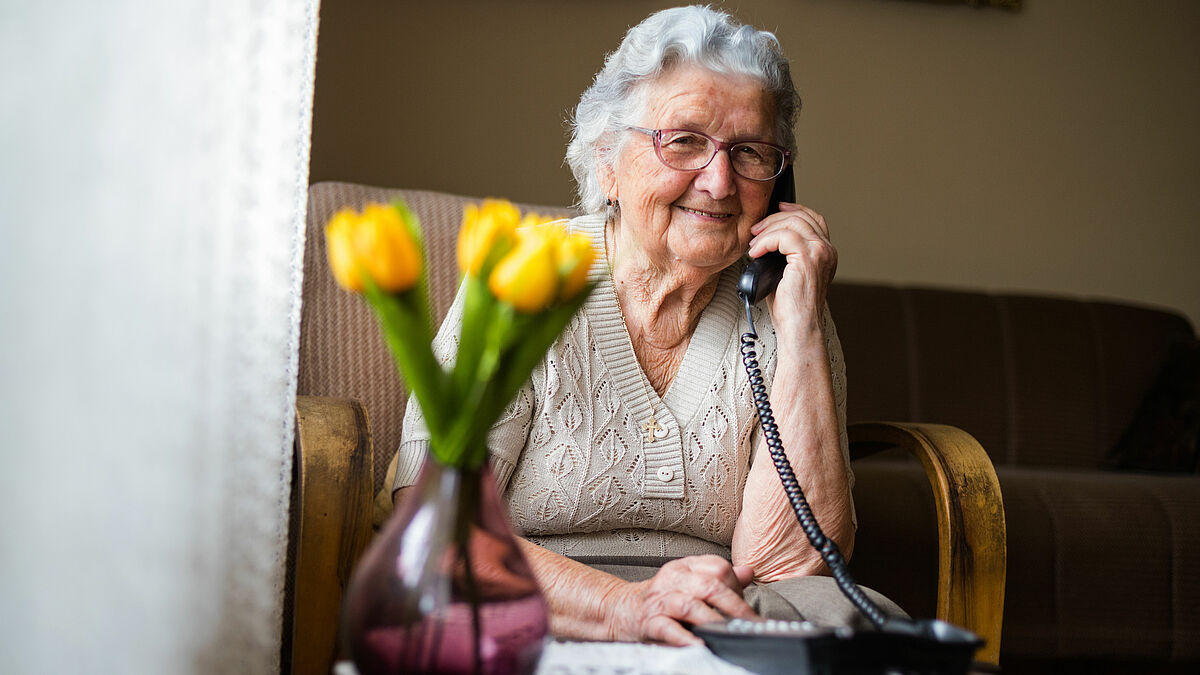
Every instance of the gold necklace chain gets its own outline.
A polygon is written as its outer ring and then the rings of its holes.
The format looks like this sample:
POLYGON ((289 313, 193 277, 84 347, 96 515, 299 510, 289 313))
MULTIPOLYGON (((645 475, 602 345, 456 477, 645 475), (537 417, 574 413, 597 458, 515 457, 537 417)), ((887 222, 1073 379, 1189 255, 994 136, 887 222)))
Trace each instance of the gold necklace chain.
MULTIPOLYGON (((639 365, 639 381, 650 409, 650 416, 640 426, 646 433, 646 442, 651 443, 664 438, 668 435, 668 430, 658 422, 654 410, 654 403, 647 387, 645 378, 639 365)), ((609 254, 608 242, 608 224, 606 221, 603 231, 604 252, 609 269, 610 282, 623 328, 630 340, 632 350, 632 336, 628 328, 619 294, 613 273, 614 263, 609 254)), ((637 362, 635 352, 635 363, 637 362)))

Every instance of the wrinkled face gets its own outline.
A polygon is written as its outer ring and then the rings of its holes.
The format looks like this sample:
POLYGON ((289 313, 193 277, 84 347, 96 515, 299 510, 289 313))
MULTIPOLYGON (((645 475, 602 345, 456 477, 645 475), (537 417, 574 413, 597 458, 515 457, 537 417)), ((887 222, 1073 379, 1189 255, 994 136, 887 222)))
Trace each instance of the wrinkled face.
MULTIPOLYGON (((600 178, 609 198, 620 202, 620 226, 655 263, 666 266, 683 265, 710 272, 725 268, 745 252, 750 236, 749 228, 765 216, 774 181, 754 181, 734 173, 727 151, 719 151, 707 167, 698 171, 679 171, 663 165, 656 154, 652 137, 635 131, 626 131, 623 146, 612 167, 601 169, 600 178)), ((717 74, 698 66, 682 66, 645 85, 646 108, 638 125, 652 129, 682 129, 699 131, 721 141, 774 141, 774 104, 760 82, 752 77, 717 74)))

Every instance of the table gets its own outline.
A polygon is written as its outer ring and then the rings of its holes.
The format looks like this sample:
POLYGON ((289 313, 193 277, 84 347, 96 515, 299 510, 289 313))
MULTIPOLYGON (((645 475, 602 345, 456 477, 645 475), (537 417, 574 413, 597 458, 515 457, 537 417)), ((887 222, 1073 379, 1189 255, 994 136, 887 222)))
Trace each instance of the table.
MULTIPOLYGON (((746 670, 719 659, 703 646, 679 648, 633 643, 552 641, 547 643, 535 675, 755 675, 746 670)), ((359 675, 351 662, 338 662, 334 668, 333 675, 359 675)), ((971 671, 971 675, 983 675, 1000 671, 979 663, 971 671)))
MULTIPOLYGON (((752 675, 748 671, 719 659, 703 646, 679 648, 635 643, 548 641, 535 675, 752 675)), ((358 675, 352 663, 339 662, 334 669, 334 675, 358 675)))

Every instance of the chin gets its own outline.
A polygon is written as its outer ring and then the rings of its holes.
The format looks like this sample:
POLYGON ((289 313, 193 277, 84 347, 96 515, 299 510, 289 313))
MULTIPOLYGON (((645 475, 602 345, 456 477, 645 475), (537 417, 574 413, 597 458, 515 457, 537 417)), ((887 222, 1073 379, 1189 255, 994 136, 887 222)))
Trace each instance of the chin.
POLYGON ((720 251, 714 250, 709 250, 702 252, 697 252, 692 255, 678 257, 679 262, 689 265, 699 270, 713 271, 723 269, 739 260, 744 250, 743 248, 728 249, 723 247, 720 251))

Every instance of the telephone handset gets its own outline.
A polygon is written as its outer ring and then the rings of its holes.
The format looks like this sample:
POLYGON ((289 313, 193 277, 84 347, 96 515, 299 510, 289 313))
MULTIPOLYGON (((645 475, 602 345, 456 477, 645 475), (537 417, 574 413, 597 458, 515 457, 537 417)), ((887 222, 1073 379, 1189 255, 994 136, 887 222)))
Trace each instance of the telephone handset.
MULTIPOLYGON (((968 673, 973 655, 984 642, 973 633, 938 620, 914 621, 886 615, 854 582, 835 542, 824 535, 814 517, 783 448, 754 349, 757 338, 750 306, 774 290, 786 265, 786 257, 774 251, 751 261, 739 281, 738 292, 745 305, 748 329, 742 336, 741 351, 765 440, 788 499, 809 542, 826 563, 840 590, 877 630, 873 631, 820 628, 804 622, 730 620, 691 627, 715 655, 764 675, 776 673, 968 673)), ((770 207, 776 212, 780 201, 794 201, 794 181, 790 165, 778 178, 770 207)))
MULTIPOLYGON (((772 251, 750 261, 739 280, 738 286, 739 294, 751 298, 751 303, 758 302, 772 292, 781 278, 786 264, 786 257, 777 251, 772 251)), ((795 202, 794 170, 790 163, 777 178, 769 201, 768 214, 779 212, 779 202, 795 202)))

